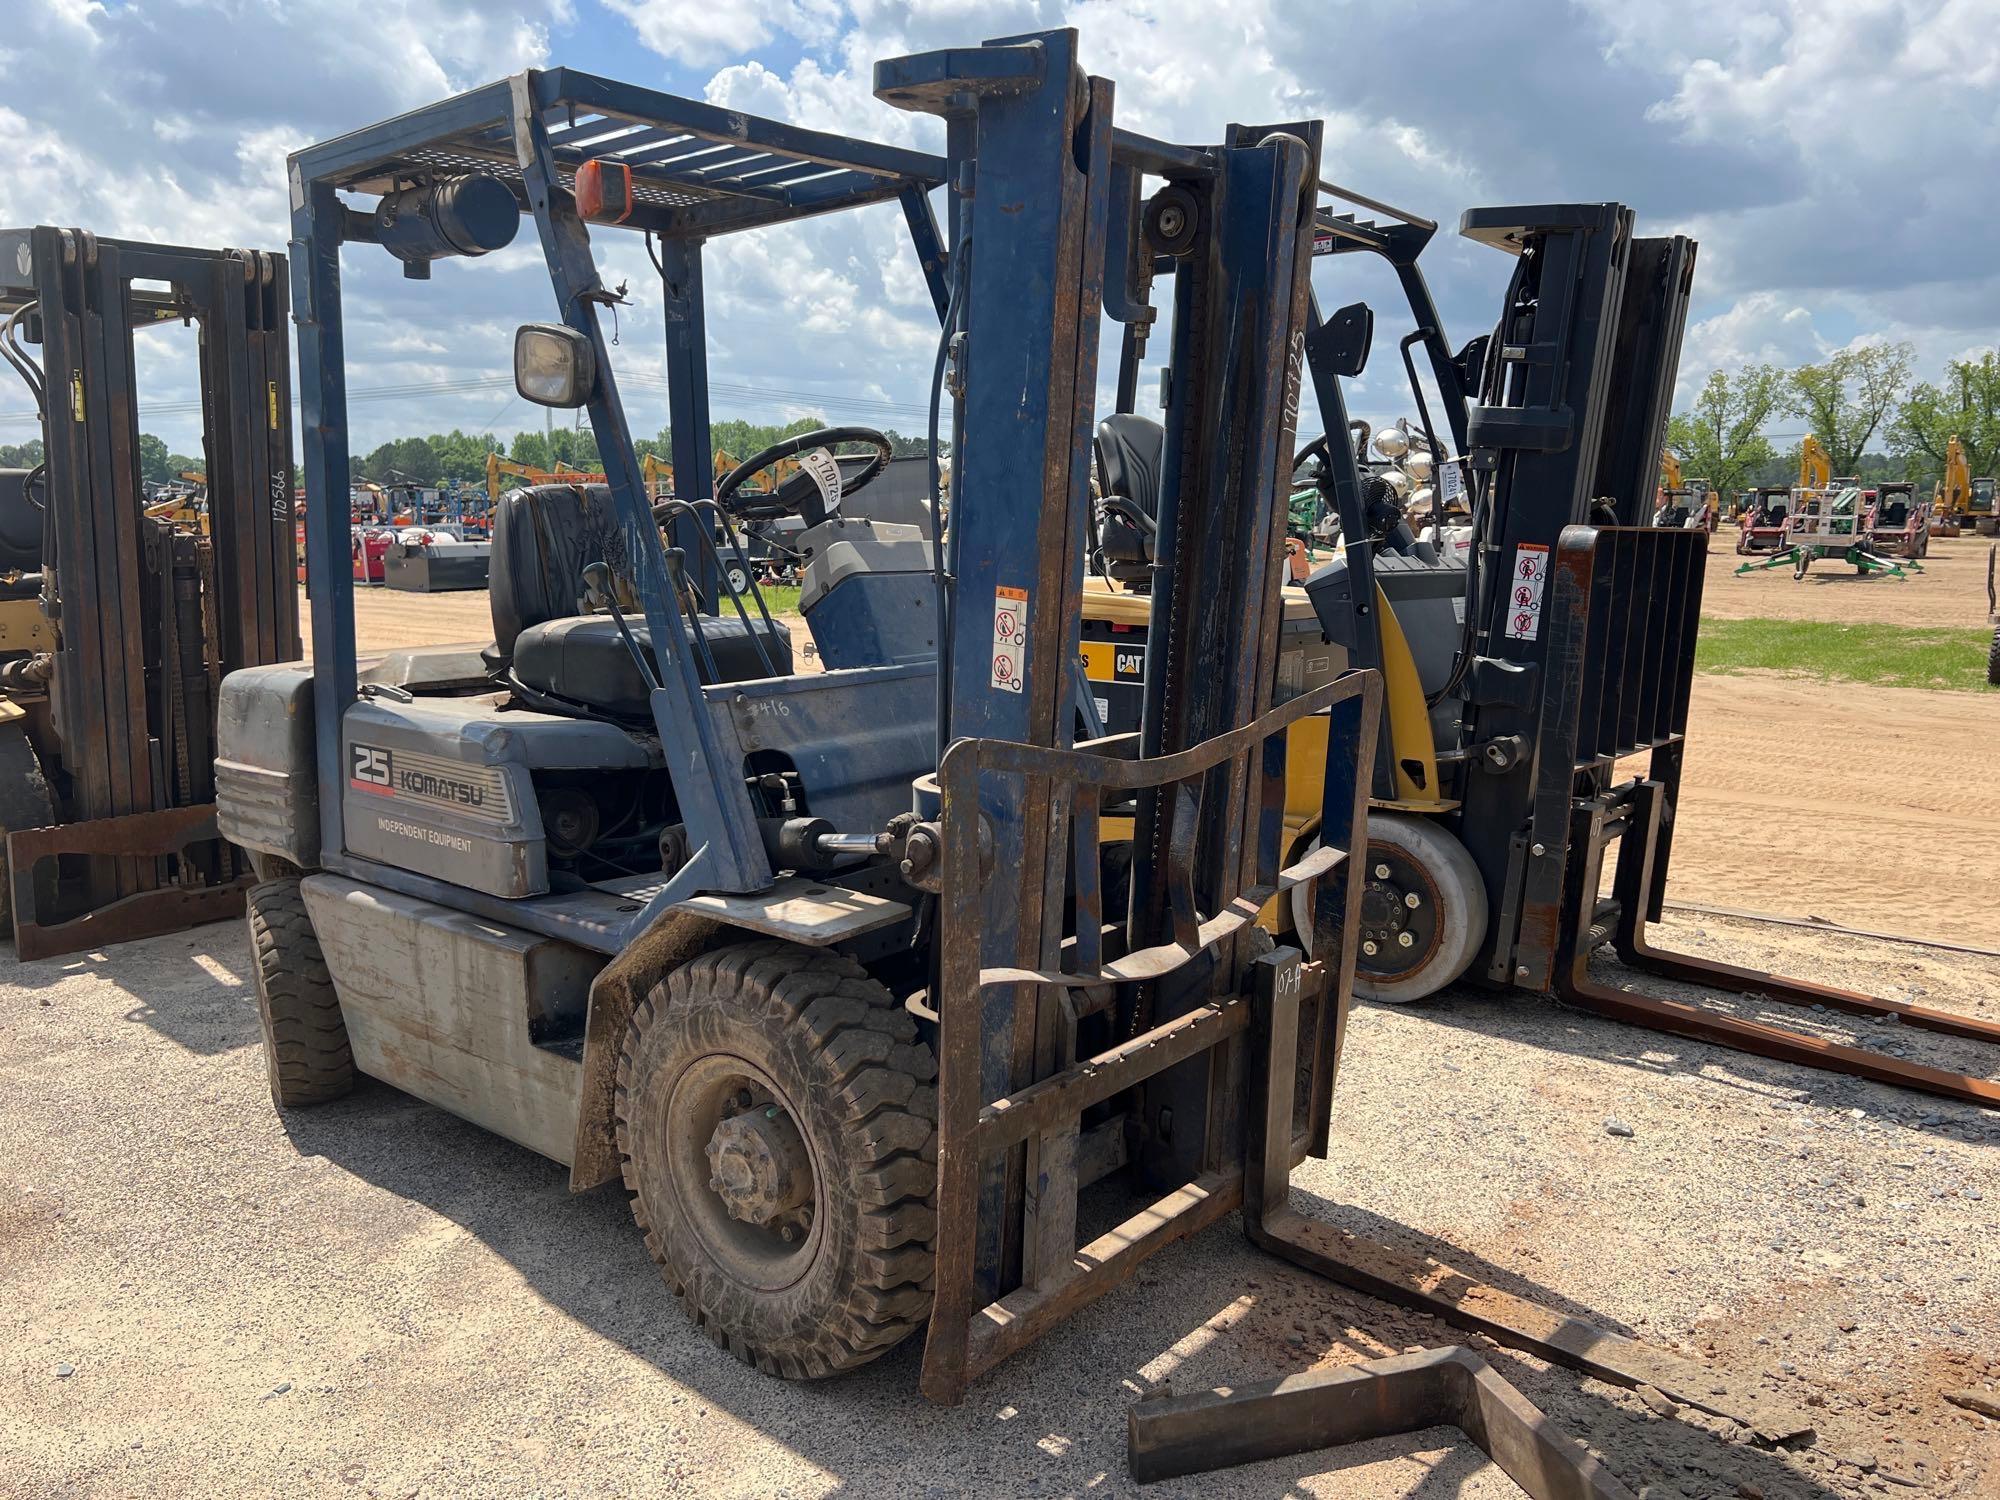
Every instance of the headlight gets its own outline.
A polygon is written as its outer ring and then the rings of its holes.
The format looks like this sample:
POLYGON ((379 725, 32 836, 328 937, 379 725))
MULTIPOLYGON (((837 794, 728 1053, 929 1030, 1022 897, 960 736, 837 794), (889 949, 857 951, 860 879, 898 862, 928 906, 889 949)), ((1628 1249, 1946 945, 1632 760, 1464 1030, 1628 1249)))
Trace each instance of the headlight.
POLYGON ((576 408, 586 404, 594 387, 594 352, 586 335, 563 324, 528 324, 517 329, 514 348, 515 381, 518 393, 526 400, 549 407, 576 408))
POLYGON ((1400 458, 1409 451, 1409 441, 1405 434, 1394 428, 1388 428, 1374 436, 1373 447, 1379 456, 1393 461, 1400 458))

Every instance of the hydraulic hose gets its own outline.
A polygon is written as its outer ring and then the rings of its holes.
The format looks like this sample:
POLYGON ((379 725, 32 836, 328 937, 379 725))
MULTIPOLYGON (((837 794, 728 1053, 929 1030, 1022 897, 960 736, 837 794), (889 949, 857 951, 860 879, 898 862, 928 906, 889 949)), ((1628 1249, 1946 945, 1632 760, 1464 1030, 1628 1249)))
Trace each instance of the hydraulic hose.
MULTIPOLYGON (((932 548, 937 666, 936 755, 940 764, 950 741, 952 622, 948 593, 952 574, 946 565, 946 542, 942 498, 942 475, 939 448, 942 403, 946 368, 963 313, 970 249, 969 236, 962 239, 951 257, 952 282, 935 361, 929 399, 927 433, 929 496, 933 531, 932 548)), ((954 447, 955 467, 960 456, 956 441, 954 447)))

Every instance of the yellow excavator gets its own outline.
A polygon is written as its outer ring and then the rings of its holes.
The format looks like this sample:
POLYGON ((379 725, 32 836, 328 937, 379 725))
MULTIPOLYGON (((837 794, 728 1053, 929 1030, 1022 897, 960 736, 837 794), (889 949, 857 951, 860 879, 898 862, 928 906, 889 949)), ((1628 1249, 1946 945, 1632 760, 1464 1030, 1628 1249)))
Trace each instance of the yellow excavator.
POLYGON ((1797 489, 1822 491, 1830 487, 1832 476, 1830 456, 1814 434, 1806 433, 1801 444, 1797 489))
POLYGON ((1969 467, 1961 440, 1955 433, 1948 442, 1943 475, 1935 486, 1931 524, 1932 535, 1952 537, 1961 535, 1970 500, 1971 484, 1969 467))
POLYGON ((531 485, 560 483, 577 484, 604 484, 606 476, 601 472, 587 472, 561 465, 553 470, 542 470, 510 460, 495 452, 489 452, 486 465, 486 486, 490 500, 497 505, 504 491, 503 479, 511 477, 522 480, 531 485))

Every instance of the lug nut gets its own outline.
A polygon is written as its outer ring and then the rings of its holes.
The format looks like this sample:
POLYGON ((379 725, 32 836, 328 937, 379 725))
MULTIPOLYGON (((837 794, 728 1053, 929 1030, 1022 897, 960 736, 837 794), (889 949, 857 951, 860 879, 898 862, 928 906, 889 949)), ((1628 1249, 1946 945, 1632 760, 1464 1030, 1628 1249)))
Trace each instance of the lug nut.
POLYGON ((1362 950, 1365 955, 1372 956, 1376 955, 1378 951, 1378 944, 1371 940, 1365 941, 1362 945, 1362 950))
POLYGON ((788 1223, 781 1227, 780 1233, 783 1241, 789 1244, 797 1241, 799 1237, 799 1231, 796 1225, 788 1223))
POLYGON ((1374 868, 1374 874, 1376 878, 1384 880, 1388 879, 1391 873, 1390 868, 1386 863, 1377 863, 1374 868))
POLYGON ((1412 933, 1405 931, 1397 934, 1397 941, 1400 946, 1406 948, 1413 946, 1414 940, 1412 933))
POLYGON ((1416 892, 1406 893, 1404 899, 1404 903, 1407 908, 1414 910, 1420 906, 1420 897, 1416 892))

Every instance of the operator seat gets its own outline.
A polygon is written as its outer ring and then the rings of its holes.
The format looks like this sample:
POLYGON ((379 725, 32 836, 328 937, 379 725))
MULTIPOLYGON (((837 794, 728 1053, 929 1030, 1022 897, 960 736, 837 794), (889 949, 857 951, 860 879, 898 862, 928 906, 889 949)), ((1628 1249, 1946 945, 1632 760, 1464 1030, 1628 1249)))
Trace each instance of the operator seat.
POLYGON ((1129 585, 1150 584, 1154 554, 1154 538, 1161 490, 1165 436, 1163 426, 1140 415, 1120 413, 1106 418, 1098 426, 1093 445, 1100 495, 1093 509, 1096 560, 1103 575, 1129 585))
MULTIPOLYGON (((642 648, 651 642, 631 581, 632 569, 609 486, 548 484, 514 490, 502 497, 494 517, 490 578, 490 603, 495 635, 493 654, 511 686, 528 701, 557 712, 581 709, 618 721, 650 722, 648 685, 609 614, 585 614, 583 570, 599 560, 609 567, 626 621, 642 648)), ((712 674, 699 649, 693 653, 702 680, 729 682, 789 674, 793 668, 789 631, 775 620, 767 630, 759 613, 752 609, 750 626, 734 614, 701 618, 702 633, 714 665, 712 674)))

